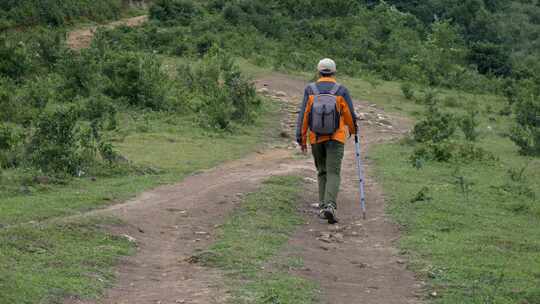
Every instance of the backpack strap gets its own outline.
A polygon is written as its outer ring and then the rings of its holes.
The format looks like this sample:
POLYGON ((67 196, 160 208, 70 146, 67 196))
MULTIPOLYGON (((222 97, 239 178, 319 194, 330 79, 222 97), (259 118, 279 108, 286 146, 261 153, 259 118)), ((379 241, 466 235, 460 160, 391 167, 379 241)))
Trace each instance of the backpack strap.
POLYGON ((316 83, 312 83, 309 85, 312 90, 313 95, 320 95, 320 92, 318 88, 316 83))
POLYGON ((341 87, 342 86, 338 83, 335 83, 335 84, 331 91, 330 92, 331 95, 336 95, 339 90, 341 87))

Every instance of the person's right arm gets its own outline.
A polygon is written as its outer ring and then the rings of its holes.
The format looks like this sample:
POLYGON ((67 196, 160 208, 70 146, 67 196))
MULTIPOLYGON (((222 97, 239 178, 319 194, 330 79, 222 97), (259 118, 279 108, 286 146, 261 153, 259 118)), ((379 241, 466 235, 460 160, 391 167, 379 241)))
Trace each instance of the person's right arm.
POLYGON ((304 91, 304 95, 303 100, 300 106, 297 119, 296 130, 296 137, 297 143, 301 145, 302 143, 302 131, 304 123, 304 118, 308 101, 309 97, 308 87, 306 87, 304 91))

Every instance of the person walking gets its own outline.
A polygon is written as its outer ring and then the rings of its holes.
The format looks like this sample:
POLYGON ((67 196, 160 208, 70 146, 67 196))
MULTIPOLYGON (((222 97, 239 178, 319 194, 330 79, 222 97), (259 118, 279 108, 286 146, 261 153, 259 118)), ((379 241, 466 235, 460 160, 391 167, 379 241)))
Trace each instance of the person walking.
POLYGON ((356 116, 352 100, 347 88, 336 82, 335 76, 336 72, 336 64, 332 59, 326 58, 320 61, 317 67, 320 78, 315 82, 308 85, 304 91, 304 96, 297 119, 296 138, 303 153, 307 153, 307 146, 308 138, 311 145, 312 154, 318 174, 318 183, 320 216, 327 220, 329 224, 337 224, 336 210, 338 206, 337 200, 340 184, 341 165, 344 153, 344 147, 348 136, 357 132, 356 116))

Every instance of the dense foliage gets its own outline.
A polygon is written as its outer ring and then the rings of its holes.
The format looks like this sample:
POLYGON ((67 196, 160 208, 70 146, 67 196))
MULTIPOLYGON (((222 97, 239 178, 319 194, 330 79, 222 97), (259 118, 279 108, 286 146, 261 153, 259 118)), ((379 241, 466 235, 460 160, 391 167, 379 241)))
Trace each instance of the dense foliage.
POLYGON ((0 2, 0 30, 13 27, 37 25, 44 25, 59 26, 71 23, 76 20, 85 19, 100 21, 117 18, 121 14, 122 0, 22 0, 4 0, 0 2))
POLYGON ((38 29, 23 33, 8 33, 0 36, 0 105, 0 168, 28 168, 40 174, 58 177, 109 174, 134 168, 115 150, 109 139, 118 125, 118 113, 154 111, 171 112, 195 118, 201 126, 214 130, 234 130, 235 125, 253 122, 260 104, 252 83, 241 74, 231 57, 217 49, 204 55, 200 61, 184 65, 173 75, 165 69, 161 59, 155 54, 107 47, 111 43, 96 43, 92 48, 75 51, 67 49, 61 32, 38 29))
POLYGON ((353 75, 375 74, 385 79, 402 79, 434 86, 454 87, 472 91, 501 91, 505 85, 499 78, 506 77, 517 80, 516 85, 538 73, 540 66, 536 50, 540 42, 539 7, 535 2, 469 0, 464 2, 444 0, 416 1, 291 1, 283 0, 261 1, 221 1, 159 0, 152 6, 150 17, 159 22, 159 31, 151 24, 142 31, 131 33, 140 47, 177 55, 205 53, 213 45, 226 48, 261 65, 268 65, 281 69, 311 70, 317 59, 327 56, 336 58, 341 72, 353 75), (512 24, 519 19, 522 24, 512 24))

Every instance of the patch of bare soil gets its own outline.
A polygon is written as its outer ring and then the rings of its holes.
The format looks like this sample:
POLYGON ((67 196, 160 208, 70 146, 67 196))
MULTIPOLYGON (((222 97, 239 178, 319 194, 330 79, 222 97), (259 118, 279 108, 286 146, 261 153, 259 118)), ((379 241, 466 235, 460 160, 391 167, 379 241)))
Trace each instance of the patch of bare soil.
MULTIPOLYGON (((68 46, 72 49, 77 50, 89 47, 91 43, 96 31, 99 26, 92 26, 72 31, 68 34, 67 41, 68 46)), ((141 25, 147 21, 148 17, 145 15, 125 19, 110 23, 103 27, 110 28, 114 28, 122 25, 132 27, 141 25)))

